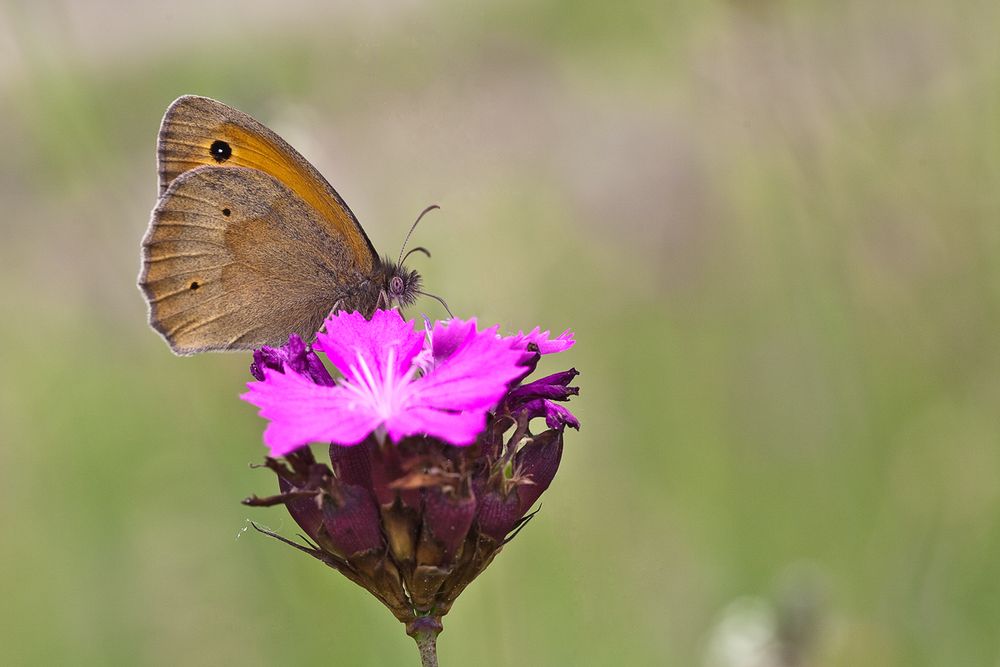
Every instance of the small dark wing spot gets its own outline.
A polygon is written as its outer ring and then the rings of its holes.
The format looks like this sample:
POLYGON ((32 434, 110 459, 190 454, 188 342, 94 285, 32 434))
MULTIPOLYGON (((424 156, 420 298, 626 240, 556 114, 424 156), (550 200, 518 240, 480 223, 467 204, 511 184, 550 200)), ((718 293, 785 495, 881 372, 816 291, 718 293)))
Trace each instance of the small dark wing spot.
POLYGON ((232 150, 230 146, 227 142, 220 140, 215 140, 210 147, 210 153, 215 160, 220 163, 230 158, 232 154, 232 150))
POLYGON ((228 218, 231 214, 231 210, 228 208, 223 208, 222 210, 222 214, 228 218))
POLYGON ((200 285, 197 281, 193 281, 190 285, 190 289, 193 290, 197 290, 200 286, 200 285))

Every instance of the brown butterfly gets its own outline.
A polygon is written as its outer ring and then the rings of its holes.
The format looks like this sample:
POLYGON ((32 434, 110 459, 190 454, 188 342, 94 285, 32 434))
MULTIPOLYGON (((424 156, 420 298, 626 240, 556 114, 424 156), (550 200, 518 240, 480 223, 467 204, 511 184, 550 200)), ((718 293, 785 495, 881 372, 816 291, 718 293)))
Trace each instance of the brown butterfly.
POLYGON ((410 305, 420 293, 421 277, 398 262, 379 257, 353 212, 318 171, 285 141, 245 113, 206 97, 182 96, 167 108, 158 136, 159 197, 142 244, 142 266, 138 283, 149 305, 149 321, 178 355, 284 344, 291 332, 310 340, 329 312, 340 309, 370 314, 379 306, 410 305))

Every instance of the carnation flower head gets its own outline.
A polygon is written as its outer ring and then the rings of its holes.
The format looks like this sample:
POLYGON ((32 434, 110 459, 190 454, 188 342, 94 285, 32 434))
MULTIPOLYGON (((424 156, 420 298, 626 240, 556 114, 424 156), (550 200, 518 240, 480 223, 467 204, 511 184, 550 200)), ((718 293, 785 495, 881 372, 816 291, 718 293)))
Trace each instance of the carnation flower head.
POLYGON ((294 334, 286 346, 256 350, 251 372, 255 378, 242 398, 257 407, 269 422, 263 437, 271 455, 264 464, 278 476, 278 495, 246 498, 245 504, 257 506, 283 504, 308 538, 306 545, 258 529, 318 559, 370 591, 402 622, 424 652, 442 629, 441 620, 461 592, 532 517, 528 512, 553 479, 561 459, 565 427, 579 428, 579 421, 563 404, 578 393, 575 368, 527 382, 542 355, 565 351, 576 343, 569 330, 555 337, 538 329, 504 338, 495 327, 480 329, 475 319, 427 323, 421 333, 395 310, 377 310, 369 320, 359 314, 341 312, 329 317, 311 349, 294 334), (329 445, 329 463, 319 462, 307 445, 318 441, 329 445), (322 353, 341 377, 331 375, 317 353, 322 353), (543 419, 546 429, 535 434, 531 424, 543 419))
POLYGON ((410 435, 429 435, 454 445, 469 445, 485 427, 487 411, 496 405, 511 381, 523 374, 524 347, 497 335, 497 327, 478 332, 475 320, 436 323, 429 337, 415 331, 413 322, 405 322, 396 310, 377 310, 369 321, 358 313, 339 313, 326 320, 325 331, 318 333, 314 347, 325 354, 332 365, 344 375, 342 381, 331 384, 315 381, 316 374, 300 371, 317 367, 316 357, 305 352, 298 338, 289 341, 290 353, 268 352, 276 363, 257 365, 260 375, 242 398, 260 408, 260 414, 271 421, 263 437, 273 456, 281 456, 311 442, 333 442, 344 446, 356 445, 373 432, 383 432, 397 442, 410 435), (422 351, 421 364, 414 362, 422 351), (304 358, 300 363, 284 362, 304 358))

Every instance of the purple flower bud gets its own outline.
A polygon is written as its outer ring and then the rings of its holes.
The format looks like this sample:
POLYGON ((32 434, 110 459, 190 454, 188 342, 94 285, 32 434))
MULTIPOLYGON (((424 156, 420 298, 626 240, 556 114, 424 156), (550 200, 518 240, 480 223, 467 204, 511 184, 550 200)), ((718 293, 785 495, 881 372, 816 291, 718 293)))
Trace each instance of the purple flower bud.
POLYGON ((373 491, 372 482, 372 475, 371 448, 377 446, 372 437, 356 446, 348 447, 335 444, 331 444, 329 448, 330 459, 338 478, 342 483, 354 485, 373 491))
POLYGON ((567 385, 580 373, 574 369, 570 369, 515 388, 508 395, 508 404, 513 408, 535 398, 543 398, 552 400, 563 401, 567 400, 572 396, 578 395, 579 387, 571 387, 567 385))
POLYGON ((496 490, 491 490, 486 492, 480 500, 476 519, 479 531, 497 543, 501 543, 515 526, 524 514, 522 510, 519 496, 515 493, 506 494, 496 490))
POLYGON ((326 532, 339 555, 350 558, 380 549, 383 544, 379 514, 369 491, 357 486, 348 484, 340 484, 329 496, 324 498, 322 510, 323 522, 326 532))
MULTIPOLYGON (((328 548, 333 547, 322 531, 323 523, 323 515, 319 507, 316 496, 293 497, 286 501, 285 505, 291 517, 306 534, 314 541, 328 548)), ((279 479, 279 488, 282 493, 286 494, 293 490, 292 485, 284 479, 279 479)))
POLYGON ((253 352, 253 361, 250 368, 251 374, 259 381, 264 381, 265 377, 262 370, 266 368, 280 372, 284 372, 284 364, 285 356, 281 349, 268 346, 263 346, 253 352))
POLYGON ((528 416, 529 418, 544 417, 547 425, 551 428, 561 430, 566 426, 576 429, 579 429, 580 424, 577 418, 566 408, 558 404, 546 399, 534 399, 524 404, 521 408, 528 416))
POLYGON ((278 348, 266 346, 254 351, 250 372, 259 381, 265 381, 264 369, 273 370, 283 374, 287 368, 296 373, 307 377, 315 383, 324 386, 333 386, 335 382, 317 355, 307 347, 303 340, 298 335, 293 333, 289 336, 289 340, 287 344, 278 348))
POLYGON ((476 499, 470 494, 464 497, 444 492, 440 487, 427 489, 424 508, 424 525, 443 550, 444 562, 450 562, 465 540, 476 513, 476 499))
POLYGON ((373 492, 380 506, 385 507, 391 506, 397 497, 397 491, 391 484, 405 475, 400 463, 399 452, 393 447, 381 447, 376 443, 372 443, 370 450, 370 457, 369 462, 371 483, 373 492))
POLYGON ((517 490, 522 515, 527 512, 544 491, 548 488, 558 469, 563 449, 562 429, 546 431, 521 448, 514 457, 515 468, 519 477, 531 483, 517 485, 517 490))

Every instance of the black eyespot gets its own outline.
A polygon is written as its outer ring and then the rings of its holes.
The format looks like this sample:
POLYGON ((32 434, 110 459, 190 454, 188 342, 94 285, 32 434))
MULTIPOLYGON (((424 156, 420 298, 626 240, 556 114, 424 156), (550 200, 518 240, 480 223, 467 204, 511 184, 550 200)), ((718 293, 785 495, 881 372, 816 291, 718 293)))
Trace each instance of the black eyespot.
POLYGON ((215 160, 220 163, 230 158, 232 154, 232 150, 230 146, 227 142, 220 140, 216 140, 211 144, 210 153, 215 160))
POLYGON ((195 281, 190 284, 190 289, 193 290, 197 290, 200 286, 200 284, 196 281, 195 281))
POLYGON ((228 218, 231 214, 231 210, 228 208, 223 208, 222 210, 222 214, 228 218))

